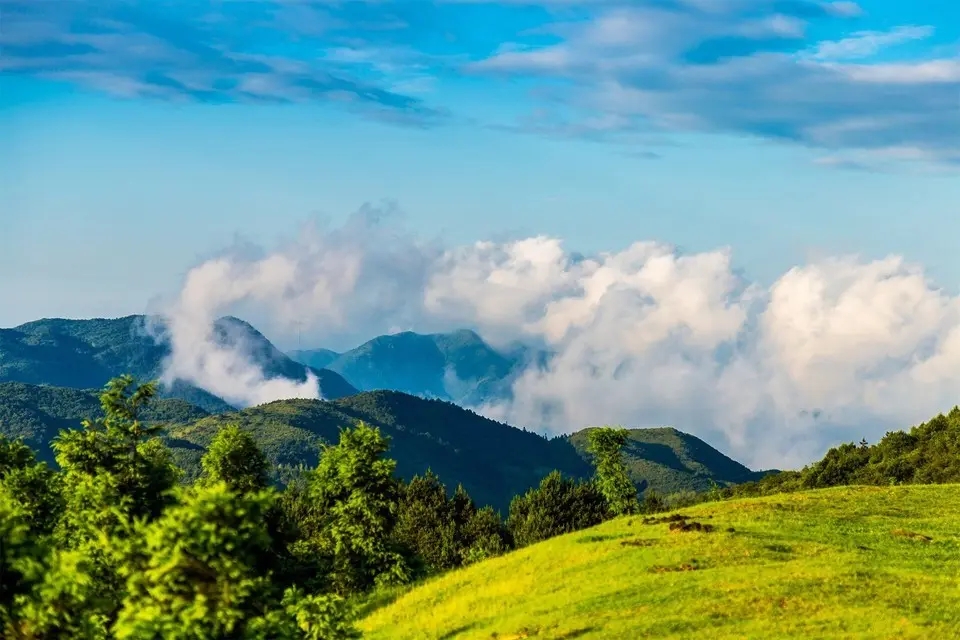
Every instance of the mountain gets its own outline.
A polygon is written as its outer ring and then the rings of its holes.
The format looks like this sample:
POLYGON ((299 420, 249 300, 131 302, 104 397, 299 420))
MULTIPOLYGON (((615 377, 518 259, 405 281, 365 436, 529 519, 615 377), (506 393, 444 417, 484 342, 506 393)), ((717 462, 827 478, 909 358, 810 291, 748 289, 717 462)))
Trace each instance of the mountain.
MULTIPOLYGON (((13 382, 0 383, 0 435, 15 439, 20 438, 37 452, 39 458, 52 463, 54 458, 50 444, 61 429, 79 428, 83 419, 100 417, 102 413, 97 390, 32 385, 13 382)), ((153 423, 187 423, 209 416, 208 412, 181 399, 173 398, 157 398, 143 415, 145 421, 153 423)))
MULTIPOLYGON (((158 399, 144 417, 149 422, 166 424, 166 441, 189 479, 199 474, 199 461, 216 432, 225 424, 236 424, 251 431, 273 464, 315 466, 321 443, 336 443, 340 428, 362 421, 378 426, 391 440, 390 456, 397 460, 397 472, 406 479, 431 469, 451 488, 461 483, 478 502, 506 510, 512 497, 535 485, 554 468, 573 477, 587 478, 594 471, 585 452, 586 432, 551 439, 482 417, 449 402, 391 391, 363 392, 333 401, 286 400, 213 415, 180 399, 158 399)), ((642 491, 651 489, 661 494, 710 488, 712 481, 721 485, 755 479, 757 475, 696 438, 671 429, 631 430, 631 441, 625 453, 632 477, 642 491)), ((101 416, 97 391, 0 382, 0 436, 22 437, 48 461, 53 460, 49 444, 61 429, 79 427, 82 418, 101 416)))
MULTIPOLYGON (((142 380, 158 378, 170 349, 161 337, 158 342, 145 331, 146 320, 144 316, 133 315, 121 318, 84 320, 52 319, 37 320, 11 329, 0 329, 0 382, 17 382, 86 389, 102 387, 109 379, 128 372, 142 380)), ((320 388, 325 397, 336 398, 356 393, 356 389, 335 372, 321 369, 311 369, 288 358, 251 326, 234 318, 224 318, 217 322, 218 337, 226 344, 242 344, 264 369, 268 377, 281 376, 305 381, 308 368, 318 377, 320 388)), ((163 396, 179 397, 214 413, 232 408, 222 400, 196 387, 181 382, 164 389, 163 396)))
POLYGON ((326 368, 338 358, 341 354, 335 351, 323 348, 311 350, 295 350, 288 353, 288 356, 295 361, 310 367, 318 369, 326 368))
POLYGON ((289 354, 292 359, 309 366, 322 366, 340 374, 360 390, 394 390, 420 396, 449 400, 465 406, 478 406, 487 401, 509 397, 512 378, 526 361, 525 349, 503 354, 489 346, 473 331, 461 330, 456 332, 424 335, 410 332, 379 336, 345 353, 339 353, 326 349, 294 351, 289 354))
POLYGON ((514 495, 534 486, 554 468, 577 477, 588 477, 593 470, 569 445, 487 419, 449 402, 421 398, 394 391, 376 391, 362 393, 330 402, 306 400, 286 400, 201 419, 189 424, 170 426, 169 435, 179 440, 205 448, 220 428, 227 424, 236 424, 251 431, 268 457, 276 464, 315 466, 321 442, 337 443, 340 428, 362 420, 378 427, 391 438, 390 456, 397 461, 397 474, 408 479, 431 468, 451 489, 461 482, 478 503, 493 505, 505 511, 514 495))
MULTIPOLYGON (((672 428, 628 429, 628 440, 623 453, 630 477, 641 490, 652 489, 661 496, 684 491, 707 491, 714 485, 724 486, 760 480, 767 472, 756 472, 723 454, 699 438, 672 428)), ((565 437, 585 460, 591 460, 587 450, 589 433, 592 429, 588 428, 565 437)))

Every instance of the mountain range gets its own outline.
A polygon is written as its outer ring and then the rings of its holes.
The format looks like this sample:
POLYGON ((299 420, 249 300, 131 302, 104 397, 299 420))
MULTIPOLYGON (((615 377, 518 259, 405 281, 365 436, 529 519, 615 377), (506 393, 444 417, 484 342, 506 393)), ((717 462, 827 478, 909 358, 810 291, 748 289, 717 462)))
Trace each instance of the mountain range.
MULTIPOLYGON (((340 428, 362 420, 377 426, 391 438, 391 456, 398 461, 398 474, 407 478, 432 468, 449 487, 461 483, 478 502, 505 509, 511 497, 533 486, 554 468, 577 478, 593 473, 586 450, 587 430, 552 439, 485 418, 460 406, 508 396, 511 379, 529 361, 530 353, 519 350, 501 354, 471 331, 426 335, 403 333, 379 337, 343 354, 320 349, 284 354, 252 326, 235 318, 224 318, 217 322, 217 339, 224 344, 241 345, 267 376, 305 380, 308 372, 316 374, 325 400, 283 400, 241 410, 198 388, 179 382, 165 388, 145 419, 165 425, 165 438, 188 479, 199 473, 199 459, 218 428, 231 422, 251 431, 274 465, 315 465, 321 443, 335 442, 340 428)), ((146 332, 142 315, 108 320, 42 320, 0 331, 0 435, 22 438, 52 463, 51 441, 61 429, 79 426, 81 418, 99 416, 98 390, 111 378, 127 372, 143 380, 157 378, 170 351, 161 334, 158 342, 146 332)), ((751 481, 761 476, 696 438, 671 428, 631 430, 625 454, 631 476, 640 489, 666 494, 751 481)))
POLYGON ((360 390, 389 389, 420 396, 447 400, 466 406, 480 406, 488 402, 510 398, 513 379, 535 358, 543 359, 544 354, 519 346, 503 351, 496 350, 470 329, 425 335, 407 332, 379 336, 351 350, 341 353, 326 349, 292 351, 288 354, 293 360, 315 368, 324 368, 338 373, 360 390))

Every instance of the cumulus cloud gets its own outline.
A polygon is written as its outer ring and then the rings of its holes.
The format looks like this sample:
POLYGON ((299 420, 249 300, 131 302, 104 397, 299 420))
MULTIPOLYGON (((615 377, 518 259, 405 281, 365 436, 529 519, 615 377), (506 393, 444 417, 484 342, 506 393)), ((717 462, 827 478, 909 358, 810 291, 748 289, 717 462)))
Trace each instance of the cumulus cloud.
POLYGON ((577 255, 558 238, 540 237, 456 246, 420 241, 369 208, 340 228, 309 226, 297 239, 257 256, 230 255, 206 262, 192 271, 170 312, 174 349, 169 375, 185 377, 215 393, 250 402, 297 395, 312 397, 315 386, 264 380, 244 364, 243 356, 220 351, 207 329, 218 315, 241 307, 281 337, 298 322, 316 346, 363 340, 399 327, 423 332, 471 327, 496 344, 519 341, 546 347, 553 355, 545 366, 530 366, 513 382, 513 399, 476 408, 484 414, 521 426, 557 434, 601 423, 637 427, 671 425, 702 437, 755 466, 791 466, 809 461, 837 442, 865 437, 875 439, 891 428, 903 428, 951 407, 960 395, 960 298, 929 283, 922 268, 896 257, 869 261, 852 256, 818 260, 794 267, 769 285, 748 281, 735 270, 735 256, 727 249, 684 255, 665 245, 640 241, 616 251, 590 256, 577 255))
POLYGON ((421 289, 428 266, 440 250, 402 235, 396 226, 383 219, 391 212, 365 207, 341 228, 331 229, 319 223, 306 225, 297 237, 268 252, 244 244, 190 269, 177 296, 157 304, 155 332, 168 342, 171 350, 164 372, 165 381, 186 380, 236 405, 247 406, 283 398, 320 398, 322 391, 312 374, 303 382, 267 376, 250 350, 255 346, 241 331, 225 337, 218 319, 236 313, 275 334, 290 334, 291 330, 322 328, 324 339, 336 339, 338 332, 352 336, 357 325, 374 326, 383 333, 391 323, 409 324, 412 320, 406 310, 416 300, 415 291, 421 289))

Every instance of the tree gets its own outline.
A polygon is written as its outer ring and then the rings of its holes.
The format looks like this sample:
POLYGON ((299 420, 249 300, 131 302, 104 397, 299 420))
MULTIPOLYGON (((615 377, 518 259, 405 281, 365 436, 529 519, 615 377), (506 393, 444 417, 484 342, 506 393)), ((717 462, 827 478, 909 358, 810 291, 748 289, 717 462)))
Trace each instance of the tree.
POLYGON ((590 430, 588 434, 589 442, 587 450, 592 456, 596 471, 596 483, 609 504, 610 512, 616 516, 638 513, 640 506, 636 487, 630 479, 622 454, 622 450, 628 439, 627 429, 604 427, 590 430))
POLYGON ((394 534, 398 542, 413 552, 429 572, 443 571, 503 553, 509 547, 508 534, 499 515, 490 507, 479 509, 462 486, 458 486, 452 497, 448 497, 446 488, 436 475, 428 470, 424 476, 415 476, 405 488, 400 502, 398 519, 394 534))
POLYGON ((236 493, 223 482, 190 491, 181 504, 168 507, 162 516, 142 529, 140 540, 133 540, 129 555, 136 559, 124 568, 127 594, 114 627, 116 638, 208 639, 244 636, 251 622, 263 616, 271 603, 279 598, 272 585, 270 575, 260 569, 272 545, 263 518, 275 499, 272 491, 236 493))
POLYGON ((160 427, 144 425, 138 417, 157 391, 154 383, 138 385, 131 376, 121 376, 110 381, 100 398, 105 417, 99 420, 84 419, 81 430, 62 431, 53 443, 57 461, 63 473, 65 495, 68 499, 67 514, 75 516, 95 514, 103 525, 117 516, 117 508, 125 518, 156 518, 170 501, 169 491, 175 486, 180 472, 174 465, 169 450, 156 435, 160 427), (109 494, 113 494, 109 504, 85 504, 80 502, 97 494, 100 500, 109 499, 109 494))
POLYGON ((9 497, 20 506, 30 528, 34 535, 47 535, 51 533, 63 510, 62 496, 59 489, 59 476, 44 463, 37 462, 33 451, 21 442, 10 440, 0 436, 0 486, 7 489, 9 497))
POLYGON ((24 603, 24 599, 41 580, 46 568, 44 564, 44 552, 35 535, 31 531, 26 514, 8 490, 0 489, 0 630, 4 637, 18 637, 21 633, 20 610, 24 603))
POLYGON ((396 540, 411 551, 426 565, 425 569, 429 572, 445 570, 460 565, 460 559, 457 546, 457 524, 452 503, 447 496, 445 486, 433 472, 429 470, 422 476, 414 476, 403 490, 403 495, 399 502, 397 521, 393 532, 396 540))
POLYGON ((559 471, 554 471, 543 479, 538 487, 530 490, 524 495, 515 497, 511 503, 507 522, 507 526, 517 547, 521 547, 553 537, 599 524, 610 508, 604 496, 593 481, 581 482, 562 476, 559 471))
POLYGON ((215 484, 222 481, 233 491, 242 493, 262 490, 268 486, 270 465, 266 457, 260 449, 250 433, 235 425, 228 425, 219 430, 201 461, 202 472, 201 481, 205 484, 215 484))
POLYGON ((361 422, 355 427, 342 430, 338 445, 324 447, 316 470, 309 475, 308 492, 317 521, 305 546, 329 558, 331 565, 329 577, 332 587, 341 594, 361 592, 378 583, 403 582, 409 578, 409 568, 391 539, 396 520, 400 486, 393 474, 397 462, 382 456, 388 449, 388 440, 375 428, 361 422))
POLYGON ((156 386, 150 383, 139 385, 128 375, 109 381, 100 399, 105 417, 98 420, 85 420, 80 430, 62 431, 53 444, 61 471, 64 510, 54 535, 59 555, 57 561, 62 569, 52 573, 44 597, 56 600, 56 616, 45 618, 50 634, 70 632, 78 638, 76 628, 94 629, 109 625, 116 615, 123 594, 124 582, 121 573, 126 560, 122 552, 125 540, 135 533, 135 523, 155 520, 174 499, 172 492, 178 478, 169 450, 157 436, 158 428, 141 423, 140 414, 155 394, 156 386), (85 585, 82 594, 78 585, 85 585))

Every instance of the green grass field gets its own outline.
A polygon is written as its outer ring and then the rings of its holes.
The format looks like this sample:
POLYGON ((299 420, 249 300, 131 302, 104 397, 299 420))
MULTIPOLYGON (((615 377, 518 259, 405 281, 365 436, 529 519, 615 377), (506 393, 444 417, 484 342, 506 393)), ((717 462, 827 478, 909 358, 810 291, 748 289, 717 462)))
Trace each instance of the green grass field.
POLYGON ((555 539, 433 579, 368 615, 360 624, 366 638, 401 639, 506 638, 582 639, 643 638, 960 638, 960 485, 843 488, 701 505, 676 512, 715 529, 710 532, 670 530, 670 523, 643 524, 644 517, 624 518, 555 539))

